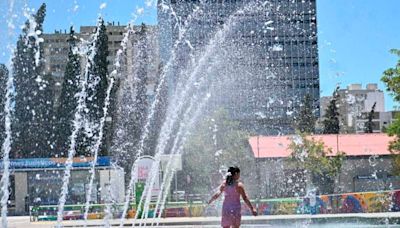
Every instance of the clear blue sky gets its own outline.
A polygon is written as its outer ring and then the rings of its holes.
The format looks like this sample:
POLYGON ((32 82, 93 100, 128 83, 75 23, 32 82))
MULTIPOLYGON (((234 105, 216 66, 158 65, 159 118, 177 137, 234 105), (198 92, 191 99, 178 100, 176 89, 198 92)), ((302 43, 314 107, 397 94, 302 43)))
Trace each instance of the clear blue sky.
MULTIPOLYGON (((364 86, 368 83, 379 83, 380 89, 384 90, 384 86, 380 81, 381 74, 387 68, 395 65, 397 58, 389 53, 390 48, 400 48, 400 27, 399 18, 400 0, 317 0, 317 13, 319 41, 320 73, 321 96, 330 95, 338 82, 342 88, 351 83, 360 83, 364 86)), ((150 0, 26 0, 28 7, 37 9, 42 2, 46 2, 48 11, 44 27, 46 33, 52 32, 57 29, 68 29, 71 24, 77 27, 81 25, 93 25, 100 12, 104 17, 106 21, 118 21, 125 24, 132 19, 132 13, 140 12, 144 8, 144 13, 138 18, 137 23, 143 22, 152 24, 156 24, 156 9, 145 5, 150 0), (104 2, 106 7, 99 8, 104 2)), ((10 41, 6 38, 7 30, 5 23, 6 17, 6 1, 1 0, 0 6, 1 20, 0 34, 4 34, 0 38, 0 62, 6 62, 9 58, 5 48, 10 41)), ((386 94, 385 99, 387 110, 391 110, 394 104, 392 98, 386 94)), ((23 24, 23 16, 16 20, 17 25, 23 24)), ((17 5, 15 13, 20 14, 21 5, 17 5)))
MULTIPOLYGON (((364 87, 368 82, 379 83, 379 88, 384 90, 384 85, 380 81, 383 70, 396 65, 397 58, 388 51, 393 48, 400 48, 400 27, 399 18, 400 0, 317 0, 317 17, 319 41, 320 77, 320 84, 323 96, 331 94, 336 84, 339 82, 342 88, 351 83, 362 83, 364 87)), ((394 104, 392 97, 386 93, 385 100, 385 106, 387 111, 392 109, 394 104)))

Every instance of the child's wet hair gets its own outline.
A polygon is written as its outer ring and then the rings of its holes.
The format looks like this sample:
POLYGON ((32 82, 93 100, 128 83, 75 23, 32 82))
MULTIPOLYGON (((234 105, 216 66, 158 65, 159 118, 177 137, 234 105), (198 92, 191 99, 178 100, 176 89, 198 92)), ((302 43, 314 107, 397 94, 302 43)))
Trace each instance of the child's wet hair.
POLYGON ((227 185, 231 185, 234 184, 234 178, 233 178, 235 174, 240 173, 240 169, 236 166, 232 166, 234 167, 229 167, 227 176, 226 177, 226 181, 227 185))

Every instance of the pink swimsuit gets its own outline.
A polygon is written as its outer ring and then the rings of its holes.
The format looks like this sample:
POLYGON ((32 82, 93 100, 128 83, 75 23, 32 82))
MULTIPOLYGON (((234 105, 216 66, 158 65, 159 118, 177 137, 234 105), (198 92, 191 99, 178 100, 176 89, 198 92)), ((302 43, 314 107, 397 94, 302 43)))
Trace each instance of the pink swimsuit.
POLYGON ((240 226, 241 222, 241 211, 240 194, 237 190, 237 187, 238 183, 234 183, 233 185, 229 185, 225 184, 224 193, 225 198, 224 199, 222 210, 222 217, 221 224, 223 227, 236 226, 240 226))

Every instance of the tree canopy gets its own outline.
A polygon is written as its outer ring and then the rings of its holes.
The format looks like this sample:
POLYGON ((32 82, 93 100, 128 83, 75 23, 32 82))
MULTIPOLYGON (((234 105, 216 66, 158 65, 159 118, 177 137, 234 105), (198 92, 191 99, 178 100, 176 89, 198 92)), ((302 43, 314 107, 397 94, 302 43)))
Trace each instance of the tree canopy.
POLYGON ((333 193, 333 186, 329 186, 333 184, 333 181, 339 173, 341 168, 343 159, 345 154, 343 152, 333 153, 332 148, 327 148, 323 141, 310 138, 307 134, 301 133, 294 137, 289 147, 291 151, 291 159, 295 162, 296 166, 306 171, 306 175, 309 174, 311 175, 311 180, 315 186, 319 187, 322 193, 333 193), (328 185, 328 190, 325 186, 328 185))
POLYGON ((323 131, 324 134, 338 134, 340 129, 339 115, 338 106, 339 95, 338 90, 339 92, 339 87, 337 87, 333 93, 332 98, 330 101, 328 106, 322 123, 324 128, 323 131))
MULTIPOLYGON (((390 52, 398 56, 398 60, 396 65, 384 71, 381 80, 385 83, 387 91, 389 91, 394 98, 395 101, 400 102, 400 50, 396 49, 392 49, 390 52)), ((394 121, 386 130, 387 134, 391 136, 395 136, 395 140, 391 141, 389 145, 389 149, 393 155, 393 173, 396 175, 400 175, 400 117, 396 116, 394 121)))
POLYGON ((315 115, 312 102, 313 102, 311 97, 308 93, 304 98, 300 107, 300 109, 299 113, 295 122, 295 126, 297 130, 303 133, 314 133, 315 131, 315 124, 317 119, 315 115))
POLYGON ((190 186, 191 193, 207 193, 220 184, 223 177, 219 171, 230 166, 236 165, 240 167, 246 167, 241 174, 245 176, 253 172, 252 167, 254 167, 254 158, 252 157, 248 143, 248 133, 239 129, 239 123, 229 119, 227 112, 221 108, 205 118, 196 126, 195 130, 188 138, 184 146, 183 165, 184 173, 188 174, 194 180, 190 186))

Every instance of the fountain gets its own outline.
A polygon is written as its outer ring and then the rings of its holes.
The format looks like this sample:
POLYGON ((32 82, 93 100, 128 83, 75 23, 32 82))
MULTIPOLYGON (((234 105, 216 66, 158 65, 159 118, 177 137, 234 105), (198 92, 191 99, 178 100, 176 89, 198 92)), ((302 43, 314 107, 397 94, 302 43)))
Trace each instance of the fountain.
MULTIPOLYGON (((3 173, 0 181, 2 194, 1 201, 1 207, 2 227, 7 227, 7 208, 9 193, 9 167, 10 163, 9 158, 9 152, 10 154, 12 140, 11 135, 11 116, 13 111, 13 107, 11 103, 15 95, 14 83, 13 72, 13 67, 11 61, 13 57, 10 57, 9 68, 6 91, 6 100, 4 105, 5 121, 5 133, 6 137, 2 145, 1 149, 4 165, 3 173)), ((13 34, 14 24, 12 17, 14 10, 14 2, 11 0, 8 12, 9 16, 8 27, 9 37, 12 37, 13 34)), ((9 44, 10 53, 14 53, 14 48, 9 44)))
MULTIPOLYGON (((172 104, 173 110, 166 112, 171 113, 171 117, 167 115, 166 121, 161 131, 161 136, 159 142, 160 147, 157 148, 157 153, 155 158, 156 162, 156 166, 152 170, 151 177, 146 184, 146 186, 149 186, 147 190, 145 189, 146 196, 145 201, 145 208, 143 213, 142 218, 147 218, 148 211, 150 202, 150 193, 152 186, 154 183, 155 174, 159 168, 157 165, 160 159, 160 155, 165 153, 165 148, 169 138, 168 138, 172 133, 174 123, 178 120, 179 116, 176 114, 180 113, 186 100, 187 94, 189 91, 193 92, 193 89, 197 89, 196 86, 203 83, 208 83, 207 79, 204 78, 208 71, 203 75, 203 69, 202 67, 206 65, 210 57, 215 54, 214 50, 216 50, 221 41, 224 40, 224 35, 227 34, 227 29, 230 29, 230 23, 228 22, 224 28, 217 34, 215 39, 210 43, 209 47, 206 48, 206 52, 199 61, 196 65, 190 76, 186 85, 187 87, 182 89, 179 95, 176 96, 175 102, 177 102, 177 106, 173 101, 172 104), (198 84, 193 87, 194 82, 192 82, 196 80, 198 84), (167 121, 171 118, 170 122, 167 121), (169 123, 169 126, 166 124, 169 123)), ((195 101, 203 95, 195 94, 193 100, 189 101, 189 106, 188 111, 190 111, 192 105, 198 102, 195 101)), ((179 128, 177 135, 178 136, 182 134, 179 128)), ((171 151, 171 155, 177 152, 171 151)), ((190 123, 195 121, 187 121, 190 123)), ((200 106, 196 108, 202 108, 200 106)), ((202 93, 201 89, 199 89, 202 93)), ((175 139, 179 139, 178 137, 175 139)))
POLYGON ((70 137, 70 146, 68 152, 68 159, 66 163, 67 164, 64 175, 63 179, 63 183, 61 195, 59 202, 59 206, 57 215, 58 227, 61 227, 61 223, 63 219, 63 212, 67 194, 68 194, 68 186, 70 178, 70 171, 72 167, 73 159, 75 155, 76 151, 76 144, 77 140, 78 132, 82 127, 84 115, 83 117, 83 111, 86 107, 86 99, 87 95, 86 91, 88 82, 90 65, 93 61, 93 59, 96 53, 96 49, 95 42, 99 35, 100 30, 98 26, 96 34, 93 37, 94 41, 92 46, 91 44, 88 54, 88 58, 85 69, 84 77, 81 83, 81 90, 78 95, 78 105, 75 112, 73 125, 74 127, 72 133, 70 137))

